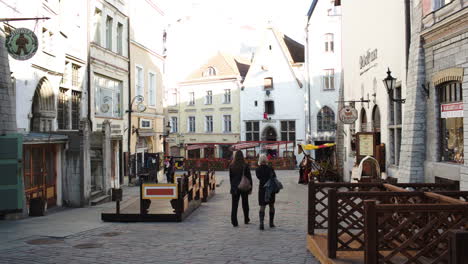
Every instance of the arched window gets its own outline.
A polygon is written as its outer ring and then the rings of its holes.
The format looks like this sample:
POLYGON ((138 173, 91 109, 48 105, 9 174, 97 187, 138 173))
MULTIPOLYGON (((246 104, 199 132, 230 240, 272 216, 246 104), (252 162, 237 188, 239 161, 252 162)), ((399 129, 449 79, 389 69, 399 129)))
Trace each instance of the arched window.
POLYGON ((462 82, 457 81, 452 81, 443 83, 437 86, 438 90, 438 102, 440 105, 440 158, 442 162, 452 162, 462 164, 464 163, 464 145, 463 96, 462 82))
POLYGON ((332 109, 326 106, 325 106, 318 112, 317 117, 317 129, 320 131, 330 131, 335 129, 335 115, 332 109))
POLYGON ((360 120, 361 120, 360 125, 360 132, 366 132, 367 130, 367 117, 366 112, 364 108, 361 109, 360 120))
POLYGON ((375 105, 373 109, 372 117, 373 127, 373 131, 376 132, 380 132, 381 127, 380 120, 380 113, 379 109, 377 105, 375 105))
POLYGON ((215 68, 211 67, 208 67, 203 73, 203 77, 211 76, 215 76, 216 75, 216 71, 215 68))
POLYGON ((49 131, 53 131, 53 122, 56 117, 55 102, 55 97, 53 89, 47 78, 43 77, 39 82, 36 88, 35 93, 33 98, 32 111, 32 115, 30 127, 30 130, 40 132, 49 131))

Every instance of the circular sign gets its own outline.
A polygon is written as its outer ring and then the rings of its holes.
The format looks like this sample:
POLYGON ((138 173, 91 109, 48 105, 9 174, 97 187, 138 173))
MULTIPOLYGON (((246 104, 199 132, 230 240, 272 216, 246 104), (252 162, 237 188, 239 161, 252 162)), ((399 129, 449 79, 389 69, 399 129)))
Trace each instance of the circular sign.
POLYGON ((34 56, 38 48, 38 40, 34 32, 26 28, 18 28, 12 32, 6 39, 5 45, 8 52, 14 59, 19 60, 27 60, 34 56))
POLYGON ((145 105, 140 103, 140 104, 137 105, 137 111, 140 113, 145 111, 146 110, 146 106, 145 105))
POLYGON ((344 106, 339 112, 339 117, 342 122, 346 124, 350 124, 354 123, 357 119, 358 118, 358 114, 357 110, 353 107, 349 106, 344 106))
POLYGON ((100 108, 102 113, 107 113, 110 109, 110 108, 109 104, 102 104, 100 108))

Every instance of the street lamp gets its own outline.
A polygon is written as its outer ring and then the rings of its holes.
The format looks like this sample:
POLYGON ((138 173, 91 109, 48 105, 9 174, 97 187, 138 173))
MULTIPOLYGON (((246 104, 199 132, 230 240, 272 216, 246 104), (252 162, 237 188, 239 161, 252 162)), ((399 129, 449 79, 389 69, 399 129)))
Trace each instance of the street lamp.
POLYGON ((387 92, 389 95, 391 101, 399 103, 405 103, 405 100, 407 99, 394 99, 393 95, 396 84, 396 77, 395 79, 392 75, 391 77, 391 72, 389 68, 388 67, 387 76, 383 81, 386 88, 387 92))
POLYGON ((168 120, 166 127, 165 125, 165 129, 162 135, 160 135, 160 140, 162 136, 163 140, 163 145, 164 155, 165 155, 169 154, 167 152, 166 139, 169 135, 171 130, 171 126, 169 121, 168 120))

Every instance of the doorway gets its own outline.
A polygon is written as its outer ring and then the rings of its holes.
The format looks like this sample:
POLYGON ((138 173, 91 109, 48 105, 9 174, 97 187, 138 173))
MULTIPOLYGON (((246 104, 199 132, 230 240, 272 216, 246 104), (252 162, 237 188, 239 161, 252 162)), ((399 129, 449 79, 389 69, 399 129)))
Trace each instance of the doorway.
POLYGON ((273 127, 269 126, 265 128, 262 134, 262 137, 264 141, 277 141, 277 135, 276 131, 273 127))

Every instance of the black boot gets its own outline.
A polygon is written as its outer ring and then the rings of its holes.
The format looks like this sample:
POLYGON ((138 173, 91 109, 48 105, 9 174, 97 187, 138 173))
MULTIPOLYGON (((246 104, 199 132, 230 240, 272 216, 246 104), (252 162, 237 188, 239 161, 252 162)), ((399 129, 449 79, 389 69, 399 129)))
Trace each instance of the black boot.
POLYGON ((260 224, 259 228, 260 230, 264 230, 264 222, 265 212, 260 211, 259 214, 260 224))
POLYGON ((274 228, 275 227, 274 223, 274 219, 275 211, 270 211, 269 215, 270 217, 270 219, 269 224, 270 228, 274 228))

